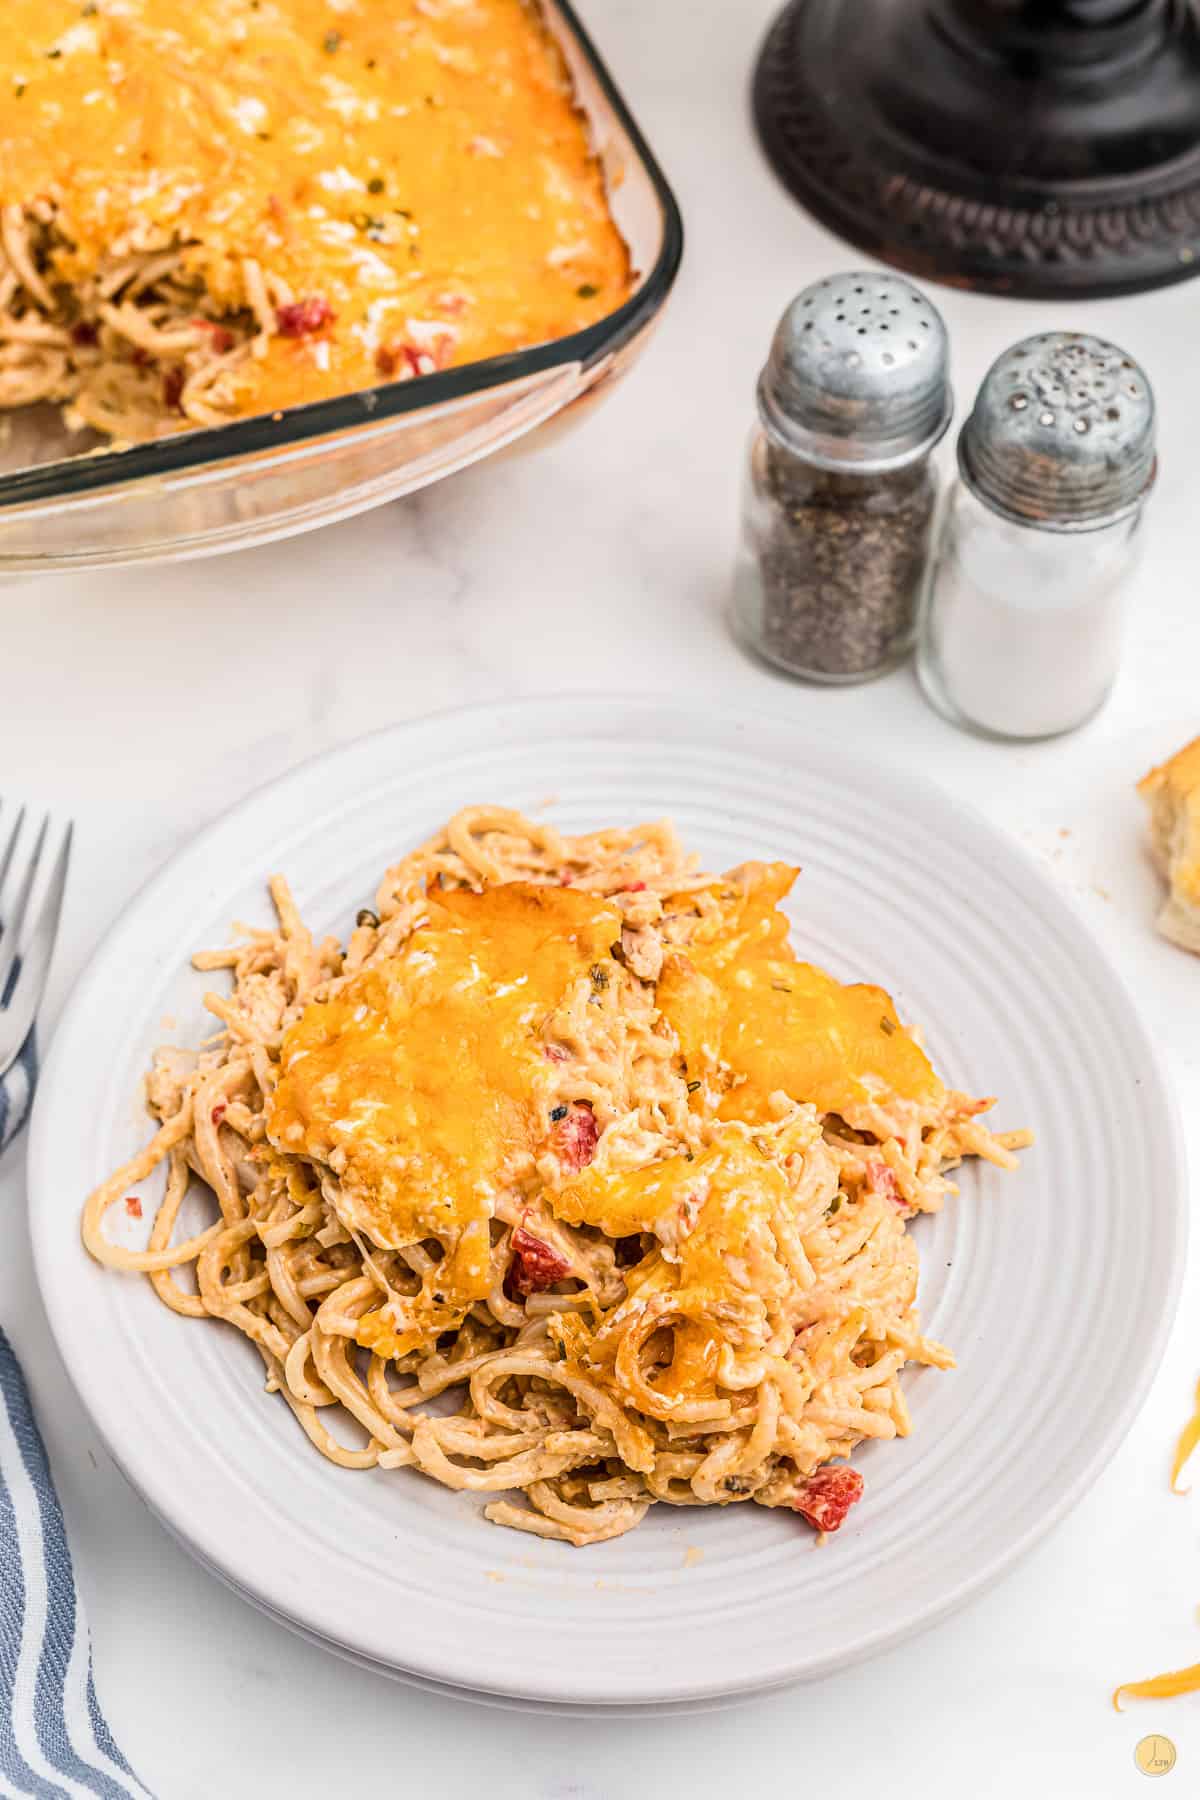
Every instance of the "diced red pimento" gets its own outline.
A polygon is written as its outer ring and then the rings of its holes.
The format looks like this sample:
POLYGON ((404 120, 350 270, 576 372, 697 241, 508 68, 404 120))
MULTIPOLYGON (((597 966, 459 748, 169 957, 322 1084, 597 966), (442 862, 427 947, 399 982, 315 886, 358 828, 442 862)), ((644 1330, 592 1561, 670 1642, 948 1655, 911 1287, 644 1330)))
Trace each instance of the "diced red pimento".
POLYGON ((196 326, 206 331, 209 335, 212 349, 217 354, 223 354, 232 349, 235 340, 231 330, 213 321, 198 317, 191 322, 196 326))
POLYGON ((139 1218, 143 1216, 142 1202, 137 1195, 128 1195, 124 1201, 125 1210, 130 1217, 139 1218))
POLYGON ((164 407, 170 411, 180 410, 180 403, 185 383, 185 374, 181 365, 173 365, 164 372, 162 380, 162 396, 164 407))
POLYGON ((312 296, 299 300, 276 307, 276 323, 280 335, 296 339, 315 334, 323 329, 334 320, 335 315, 329 301, 322 296, 312 296))
POLYGON ((841 1527, 851 1507, 861 1499, 864 1485, 862 1475, 852 1467, 827 1465, 817 1470, 802 1482, 793 1501, 793 1507, 819 1532, 832 1533, 841 1527))
POLYGON ((95 346, 99 341, 99 325, 92 321, 79 321, 71 329, 71 338, 73 343, 78 346, 95 346))
POLYGON ((645 891, 647 885, 644 880, 637 880, 626 884, 620 891, 627 893, 632 893, 645 891))
POLYGON ((868 1183, 872 1190, 900 1206, 905 1206, 894 1171, 882 1159, 872 1158, 865 1163, 868 1183))
POLYGON ((211 1110, 211 1121, 214 1126, 219 1126, 226 1112, 227 1107, 226 1103, 220 1103, 211 1110))
POLYGON ((511 1285, 514 1292, 524 1296, 548 1290, 569 1273, 569 1264, 554 1248, 528 1231, 522 1222, 513 1230, 510 1241, 513 1257, 510 1272, 511 1285))
POLYGON ((593 1160, 600 1130, 591 1107, 583 1103, 571 1103, 564 1117, 554 1122, 551 1129, 551 1146, 564 1168, 570 1173, 577 1173, 593 1160))
POLYGON ((569 1059, 569 1052, 565 1046, 553 1043, 549 1043, 544 1046, 544 1053, 547 1058, 556 1062, 562 1062, 569 1059))
POLYGON ((405 380, 434 373, 448 366, 453 355, 456 340, 450 331, 431 333, 427 344, 415 344, 405 340, 379 346, 374 354, 377 371, 386 378, 405 380))
POLYGON ((421 373, 418 363, 418 354, 413 346, 393 344, 379 346, 376 351, 375 360, 377 371, 386 378, 393 378, 399 374, 402 378, 408 378, 421 373))

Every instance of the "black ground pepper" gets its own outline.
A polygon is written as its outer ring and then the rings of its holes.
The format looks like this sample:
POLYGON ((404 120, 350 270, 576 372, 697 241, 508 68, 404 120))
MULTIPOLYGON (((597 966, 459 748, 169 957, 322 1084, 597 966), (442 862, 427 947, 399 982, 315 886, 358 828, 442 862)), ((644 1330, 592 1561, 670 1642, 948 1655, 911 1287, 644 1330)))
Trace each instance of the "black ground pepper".
POLYGON ((780 318, 756 387, 757 426, 751 441, 743 506, 743 532, 734 586, 733 621, 739 637, 751 650, 798 677, 825 683, 859 682, 884 673, 912 650, 932 552, 938 483, 932 453, 948 427, 953 411, 946 328, 932 302, 902 277, 891 272, 853 270, 821 278, 794 297, 780 318))
POLYGON ((929 553, 937 486, 928 461, 873 475, 818 468, 763 438, 755 447, 747 518, 748 564, 742 575, 744 624, 760 652, 793 672, 827 680, 857 680, 892 667, 911 648, 929 553))

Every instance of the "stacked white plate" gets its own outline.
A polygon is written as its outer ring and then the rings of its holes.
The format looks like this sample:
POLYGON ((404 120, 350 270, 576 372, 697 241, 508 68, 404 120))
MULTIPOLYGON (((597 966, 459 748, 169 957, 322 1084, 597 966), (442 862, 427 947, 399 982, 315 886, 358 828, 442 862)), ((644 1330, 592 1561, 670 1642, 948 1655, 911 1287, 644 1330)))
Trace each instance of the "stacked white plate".
MULTIPOLYGON (((685 709, 666 701, 590 697, 471 710, 385 732, 322 757, 249 798, 177 856, 129 908, 95 958, 62 1020, 40 1090, 30 1152, 31 1216, 39 1278, 57 1342, 85 1405, 129 1479, 187 1548, 251 1600, 300 1632, 376 1669, 482 1697, 573 1707, 689 1706, 832 1672, 931 1624, 994 1580, 1077 1501, 1126 1432, 1156 1366, 1177 1298, 1185 1234, 1179 1137, 1163 1076, 1133 1005, 1072 910, 1016 847, 937 791, 777 723, 685 709), (839 1535, 821 1547, 794 1517, 753 1507, 656 1509, 634 1534, 584 1551, 502 1531, 482 1521, 480 1503, 409 1472, 342 1472, 314 1453, 281 1400, 264 1395, 258 1354, 232 1330, 171 1315, 143 1281, 97 1268, 81 1249, 76 1221, 85 1193, 147 1137, 140 1079, 159 1042, 195 1043, 209 1028, 190 951, 229 940, 232 920, 269 922, 266 876, 285 871, 309 923, 344 934, 386 865, 465 803, 537 808, 553 794, 552 819, 568 832, 669 814, 709 868, 776 856, 804 866, 790 906, 799 953, 846 977, 889 987, 949 1084, 1002 1097, 991 1122, 1037 1133, 1017 1176, 969 1168, 958 1200, 917 1225, 924 1327, 957 1351, 956 1371, 912 1370, 906 1380, 913 1436, 856 1451, 867 1492, 839 1535)), ((110 1230, 138 1231, 117 1208, 110 1230)))

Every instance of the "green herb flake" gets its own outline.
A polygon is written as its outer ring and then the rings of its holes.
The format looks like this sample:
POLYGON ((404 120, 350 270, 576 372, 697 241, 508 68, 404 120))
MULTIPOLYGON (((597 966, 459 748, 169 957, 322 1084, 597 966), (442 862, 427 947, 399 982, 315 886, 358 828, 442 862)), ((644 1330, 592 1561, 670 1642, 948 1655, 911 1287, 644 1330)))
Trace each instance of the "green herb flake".
POLYGON ((361 927, 367 926, 378 929, 380 922, 378 915, 371 909, 364 908, 359 910, 356 916, 356 926, 361 927))
POLYGON ((609 972, 603 964, 594 964, 590 970, 590 976, 593 983, 598 989, 606 989, 609 984, 609 972))
POLYGON ((376 176, 370 179, 367 184, 368 192, 374 195, 382 193, 385 188, 385 182, 382 177, 376 176))
POLYGON ((15 96, 18 98, 22 97, 25 91, 26 85, 22 80, 15 83, 15 96))
POLYGON ((94 0, 87 0, 81 10, 81 16, 85 18, 96 16, 98 8, 94 0))
POLYGON ((568 1108, 566 1105, 558 1105, 551 1110, 549 1115, 551 1122, 559 1122, 567 1116, 568 1108))
POLYGON ((840 1192, 836 1194, 826 1210, 826 1217, 833 1217, 841 1208, 843 1196, 840 1192))
POLYGON ((775 991, 790 993, 793 991, 790 985, 782 982, 772 981, 771 986, 775 991))
POLYGON ((701 1088, 702 1084, 701 1080, 689 1080, 686 1085, 688 1094, 696 1092, 701 1088))
POLYGON ((47 59, 53 60, 61 58, 62 54, 62 49, 55 47, 46 52, 47 59))
POLYGON ((880 1029, 888 1036, 894 1035, 897 1029, 895 1022, 889 1016, 885 1015, 880 1018, 880 1029))
POLYGON ((598 286, 592 283, 586 282, 579 285, 576 290, 577 296, 582 299, 588 299, 596 297, 600 291, 598 286))
POLYGON ((342 33, 332 28, 324 35, 322 46, 325 53, 331 55, 337 52, 342 42, 342 33))

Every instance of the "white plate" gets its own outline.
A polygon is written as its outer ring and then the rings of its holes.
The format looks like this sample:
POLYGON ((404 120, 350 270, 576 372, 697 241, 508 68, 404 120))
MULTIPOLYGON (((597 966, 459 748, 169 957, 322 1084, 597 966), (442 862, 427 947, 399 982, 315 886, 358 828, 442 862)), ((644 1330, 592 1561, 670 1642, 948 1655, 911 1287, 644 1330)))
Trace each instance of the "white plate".
MULTIPOLYGON (((28 1173, 38 1276, 58 1345, 95 1424, 138 1490, 195 1553, 262 1606, 356 1658, 438 1683, 563 1705, 683 1704, 831 1672, 932 1623, 996 1578, 1080 1497, 1126 1432, 1158 1361, 1177 1297, 1185 1240, 1181 1146, 1169 1094, 1137 1013, 1075 914, 1017 848, 938 792, 772 720, 746 721, 647 699, 574 698, 471 710, 384 732, 308 764, 244 802, 173 860, 120 919, 77 989, 57 1033, 36 1106, 28 1173), (856 1452, 867 1492, 841 1533, 822 1548, 793 1516, 757 1508, 653 1509, 644 1526, 618 1541, 582 1551, 502 1531, 482 1521, 479 1502, 408 1472, 341 1472, 316 1455, 280 1400, 264 1397, 258 1353, 233 1331, 169 1314, 142 1279, 100 1270, 80 1248, 76 1219, 85 1193, 147 1134, 138 1085, 156 1043, 194 1043, 207 1027, 189 951, 226 940, 233 919, 267 922, 266 876, 284 870, 310 923, 344 932, 386 865, 464 803, 487 801, 533 809, 553 792, 555 821, 570 831, 669 813, 710 868, 773 855, 803 863, 792 906, 797 946, 841 976, 879 980, 924 1028, 935 1063, 954 1086, 1002 1096, 995 1123, 1034 1128, 1038 1141, 1016 1176, 969 1169, 960 1199, 917 1226, 926 1328, 957 1351, 957 1371, 913 1370, 906 1379, 914 1435, 856 1452)), ((116 1207, 111 1230, 137 1230, 116 1207)))

